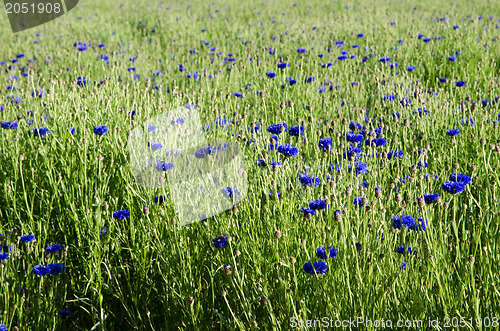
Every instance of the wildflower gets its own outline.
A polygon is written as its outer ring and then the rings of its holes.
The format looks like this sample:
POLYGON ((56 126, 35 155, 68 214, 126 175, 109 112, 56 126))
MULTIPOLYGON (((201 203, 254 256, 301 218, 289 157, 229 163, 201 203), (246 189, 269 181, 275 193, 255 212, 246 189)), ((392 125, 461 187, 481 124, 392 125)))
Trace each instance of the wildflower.
POLYGON ((113 218, 120 220, 126 219, 130 217, 130 213, 129 210, 118 210, 114 212, 113 213, 113 218))
POLYGON ((299 133, 302 137, 303 136, 305 135, 304 130, 305 129, 301 126, 295 125, 291 127, 290 128, 288 131, 289 135, 292 136, 299 136, 299 133))
POLYGON ((212 148, 209 146, 208 146, 197 150, 195 153, 196 158, 205 158, 206 155, 208 155, 212 154, 212 148))
POLYGON ((404 254, 405 250, 405 246, 397 246, 396 248, 396 252, 400 254, 404 254))
POLYGON ((238 195, 239 193, 236 188, 227 187, 222 189, 222 193, 225 197, 232 198, 234 195, 238 195))
POLYGON ((310 209, 315 210, 321 210, 326 208, 326 204, 324 199, 318 199, 310 202, 309 207, 310 209))
POLYGON ((303 186, 309 186, 318 187, 321 183, 321 179, 318 177, 315 178, 315 177, 308 174, 299 174, 299 180, 303 186))
POLYGON ((415 66, 409 66, 407 69, 408 72, 411 72, 415 70, 415 66))
POLYGON ((305 207, 302 207, 301 210, 302 213, 304 213, 304 215, 311 214, 309 215, 314 216, 316 212, 313 209, 305 207))
POLYGON ((325 275, 328 269, 326 263, 322 261, 312 263, 312 262, 307 263, 303 266, 303 270, 307 273, 312 274, 325 275))
POLYGON ((174 164, 169 162, 169 163, 166 162, 162 160, 156 160, 157 164, 156 166, 156 170, 161 171, 166 171, 170 170, 174 168, 174 164))
POLYGON ((369 139, 368 138, 365 142, 365 145, 369 146, 372 142, 373 143, 378 147, 381 146, 385 146, 386 144, 386 139, 384 138, 376 138, 371 140, 371 143, 369 139))
MULTIPOLYGON (((325 247, 320 247, 316 249, 316 256, 322 260, 326 260, 327 258, 327 253, 325 247)), ((332 246, 330 246, 330 251, 328 257, 329 258, 333 258, 337 256, 337 250, 332 246)))
POLYGON ((362 152, 360 148, 352 145, 350 145, 350 146, 346 148, 346 153, 345 151, 343 155, 344 159, 352 160, 350 159, 353 157, 358 158, 362 157, 362 152))
POLYGON ((276 73, 272 72, 267 72, 267 77, 271 78, 275 78, 276 77, 276 73))
POLYGON ((72 312, 71 314, 71 311, 65 310, 61 310, 60 312, 59 310, 59 315, 65 317, 71 316, 72 312))
POLYGON ((43 276, 41 277, 49 275, 51 272, 51 271, 47 266, 43 265, 35 265, 37 266, 33 267, 32 272, 36 275, 43 276))
POLYGON ((161 204, 169 197, 167 196, 162 195, 158 196, 155 196, 154 199, 154 203, 157 203, 161 204))
POLYGON ((45 248, 46 252, 51 253, 55 253, 60 251, 61 249, 61 245, 59 244, 52 244, 54 245, 50 245, 45 248))
POLYGON ((48 269, 50 270, 50 274, 53 275, 57 275, 65 271, 65 267, 64 264, 58 263, 53 263, 48 265, 48 269))
POLYGON ((289 157, 290 156, 296 157, 298 154, 298 148, 288 144, 284 144, 277 147, 277 151, 282 154, 289 157))
MULTIPOLYGON (((367 171, 367 164, 361 162, 357 162, 355 163, 354 164, 354 168, 357 174, 364 173, 368 172, 367 171)), ((348 171, 351 172, 351 166, 349 163, 348 167, 348 171)))
POLYGON ((284 129, 285 133, 288 129, 288 127, 286 123, 284 122, 281 124, 273 124, 268 127, 268 132, 273 133, 271 134, 276 134, 278 135, 282 133, 283 129, 284 129))
POLYGON ((101 136, 105 134, 109 131, 108 127, 104 125, 100 125, 102 126, 95 126, 94 129, 94 134, 98 135, 102 135, 101 136))
POLYGON ((227 247, 229 243, 227 240, 228 235, 223 235, 225 236, 220 236, 214 239, 211 240, 213 241, 212 245, 217 248, 223 248, 227 247))
POLYGON ((330 164, 329 166, 329 170, 332 171, 335 169, 338 173, 341 169, 341 165, 337 164, 333 165, 335 164, 330 164))
POLYGON ((31 234, 29 235, 22 235, 20 238, 21 242, 26 243, 33 241, 37 238, 34 237, 36 236, 31 234))
POLYGON ((47 128, 36 128, 32 131, 34 131, 34 137, 44 137, 45 135, 50 133, 50 130, 47 128))
POLYGON ((439 78, 439 82, 444 83, 447 81, 447 78, 441 77, 443 78, 439 78))
POLYGON ((393 159, 391 158, 399 157, 400 159, 403 158, 403 154, 404 154, 402 150, 401 149, 397 149, 397 150, 392 151, 387 154, 388 161, 389 160, 393 159))
POLYGON ((449 182, 444 182, 442 185, 442 189, 446 192, 453 194, 456 194, 461 192, 465 189, 465 185, 463 182, 459 182, 447 181, 449 182))
POLYGON ((322 138, 324 139, 319 139, 318 146, 319 147, 326 151, 330 150, 332 147, 332 142, 331 138, 322 138))
POLYGON ((9 253, 0 253, 0 261, 6 260, 9 259, 9 253))
POLYGON ((352 143, 358 143, 363 141, 363 135, 359 134, 356 134, 352 132, 348 132, 346 135, 346 140, 352 143))
POLYGON ((17 130, 18 128, 18 123, 13 121, 2 121, 1 124, 1 128, 4 129, 10 129, 17 130))
POLYGON ((357 207, 362 207, 364 206, 363 199, 365 198, 361 197, 357 197, 359 198, 354 198, 354 202, 353 200, 354 205, 359 206, 357 207))
POLYGON ((406 270, 406 262, 403 262, 402 265, 402 270, 406 270))
POLYGON ((289 66, 287 63, 280 63, 276 66, 280 69, 283 69, 289 66))
POLYGON ((237 97, 241 98, 243 95, 243 94, 239 92, 235 92, 232 94, 236 97, 237 97))
POLYGON ((465 82, 463 81, 458 81, 455 83, 457 87, 461 87, 465 86, 465 82))
POLYGON ((434 203, 439 196, 438 192, 433 194, 423 194, 423 197, 426 204, 430 204, 434 203))
POLYGON ((445 133, 449 136, 455 136, 459 134, 460 132, 461 131, 457 128, 455 129, 451 129, 447 130, 447 133, 445 133))
POLYGON ((471 178, 468 176, 464 174, 460 173, 451 173, 450 176, 449 180, 452 182, 460 182, 464 184, 465 185, 467 185, 471 183, 471 178))

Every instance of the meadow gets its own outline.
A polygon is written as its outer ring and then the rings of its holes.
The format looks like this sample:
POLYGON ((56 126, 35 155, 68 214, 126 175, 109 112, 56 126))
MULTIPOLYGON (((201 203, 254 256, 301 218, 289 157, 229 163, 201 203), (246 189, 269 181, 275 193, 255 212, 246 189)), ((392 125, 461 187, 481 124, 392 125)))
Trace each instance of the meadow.
MULTIPOLYGON (((497 329, 500 323, 499 250, 500 203, 498 199, 500 155, 499 65, 500 3, 493 1, 290 1, 286 0, 232 1, 81 1, 76 8, 55 21, 18 33, 12 33, 3 6, 0 21, 0 122, 0 330, 287 330, 295 327, 369 329, 401 329, 497 329), (132 130, 151 118, 186 105, 198 112, 208 142, 225 141, 241 148, 248 187, 240 202, 223 212, 187 225, 180 224, 168 187, 157 189, 139 186, 130 165, 128 143, 132 130), (384 327, 340 322, 359 318, 387 323, 384 327), (414 323, 397 326, 399 320, 414 323)), ((221 198, 233 198, 237 188, 229 186, 221 198)), ((212 153, 209 146, 200 146, 201 156, 212 153)), ((170 170, 163 164, 156 168, 162 175, 170 170)))

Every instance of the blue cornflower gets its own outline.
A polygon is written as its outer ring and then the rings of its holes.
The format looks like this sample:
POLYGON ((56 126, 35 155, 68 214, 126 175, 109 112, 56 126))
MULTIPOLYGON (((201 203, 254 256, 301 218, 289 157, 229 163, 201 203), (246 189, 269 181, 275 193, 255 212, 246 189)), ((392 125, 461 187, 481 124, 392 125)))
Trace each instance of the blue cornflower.
POLYGON ((4 129, 14 129, 14 130, 18 129, 18 123, 13 121, 2 121, 1 124, 1 128, 4 129))
POLYGON ((240 97, 239 98, 243 97, 243 94, 239 92, 235 92, 232 94, 236 97, 240 97))
MULTIPOLYGON (((354 164, 354 168, 357 174, 364 173, 368 172, 367 171, 367 164, 360 162, 355 162, 354 164)), ((351 172, 351 164, 349 164, 348 167, 348 171, 351 172)))
POLYGON ((449 181, 448 182, 444 182, 442 185, 442 189, 446 192, 453 194, 456 194, 462 192, 465 188, 465 184, 461 182, 457 182, 449 181))
POLYGON ((415 70, 415 66, 409 66, 407 69, 408 72, 411 72, 415 70))
POLYGON ((157 171, 166 171, 170 170, 174 168, 174 164, 170 162, 168 162, 168 163, 162 160, 156 160, 157 163, 156 168, 157 171))
POLYGON ((59 244, 53 244, 51 245, 50 245, 45 248, 46 252, 53 253, 59 252, 61 249, 61 245, 59 244))
POLYGON ((264 159, 258 159, 257 162, 259 166, 264 167, 267 165, 264 159))
POLYGON ((432 194, 423 194, 423 197, 426 204, 430 204, 434 203, 439 196, 439 194, 438 193, 434 193, 432 194))
POLYGON ((301 125, 300 127, 297 125, 293 125, 288 131, 289 135, 292 136, 299 136, 299 133, 301 136, 305 136, 304 129, 301 125))
POLYGON ((65 271, 65 268, 64 264, 60 263, 52 263, 47 266, 50 271, 50 274, 53 275, 57 275, 65 271))
POLYGON ((410 215, 402 215, 401 217, 402 225, 408 228, 413 228, 415 224, 415 222, 414 218, 410 215))
POLYGON ((396 252, 400 254, 404 254, 405 252, 405 246, 403 245, 401 246, 397 246, 396 248, 396 252))
POLYGON ((107 126, 103 125, 99 126, 95 126, 94 129, 94 134, 99 135, 105 135, 109 130, 107 126))
POLYGON ((444 83, 448 80, 446 79, 448 78, 442 77, 440 79, 439 77, 439 82, 444 83))
POLYGON ((426 228, 427 220, 424 221, 424 219, 420 217, 421 218, 418 218, 414 228, 414 230, 421 230, 426 231, 426 228))
POLYGON ((311 209, 312 208, 302 207, 301 210, 302 213, 307 214, 311 214, 313 217, 315 214, 315 210, 311 209))
POLYGON ((168 196, 161 195, 159 196, 155 196, 154 199, 154 203, 157 203, 161 204, 166 201, 167 198, 168 200, 168 196))
POLYGON ((6 260, 9 259, 9 253, 0 253, 0 261, 6 260))
POLYGON ((160 150, 163 146, 161 143, 154 141, 150 141, 152 142, 148 142, 148 147, 149 147, 154 151, 160 150))
POLYGON ((391 219, 393 228, 400 229, 401 229, 402 224, 401 219, 401 217, 399 216, 393 216, 391 219))
POLYGON ((282 164, 282 162, 280 161, 275 161, 273 157, 270 163, 270 165, 274 167, 275 166, 281 166, 282 164))
POLYGON ((321 179, 318 177, 315 178, 315 177, 308 174, 299 174, 299 180, 303 186, 309 186, 318 187, 321 183, 321 179))
POLYGON ((33 241, 37 238, 34 237, 36 236, 31 234, 29 235, 22 235, 20 238, 21 242, 25 243, 33 241))
POLYGON ((357 207, 362 207, 364 206, 363 201, 363 197, 358 197, 353 199, 355 200, 353 201, 354 205, 359 206, 357 207))
POLYGON ((346 152, 343 153, 343 158, 346 159, 351 160, 352 157, 358 158, 362 157, 362 152, 360 148, 359 147, 355 147, 352 145, 350 145, 350 146, 346 148, 346 152))
POLYGON ((113 218, 120 220, 122 220, 130 217, 130 213, 129 210, 118 210, 114 212, 113 213, 113 218))
POLYGON ((285 145, 280 145, 277 147, 277 151, 282 154, 286 156, 291 156, 296 157, 298 154, 298 148, 288 144, 283 144, 285 145))
POLYGON ((32 272, 36 275, 43 276, 41 277, 49 275, 51 272, 51 271, 47 266, 43 265, 35 265, 37 266, 33 267, 32 272))
POLYGON ((279 135, 280 134, 284 131, 285 133, 288 129, 288 127, 286 123, 284 122, 281 124, 273 124, 268 127, 268 132, 270 133, 279 135), (283 125, 283 129, 282 127, 283 125))
POLYGON ((327 137, 328 138, 319 139, 318 146, 324 150, 325 151, 327 151, 331 149, 332 147, 332 142, 331 138, 327 137))
POLYGON ((352 132, 348 132, 345 136, 346 136, 346 140, 352 143, 358 143, 363 141, 363 135, 359 134, 356 134, 352 132))
POLYGON ((310 83, 314 81, 315 81, 315 77, 309 77, 305 79, 305 83, 310 83))
POLYGON ((59 315, 65 317, 71 316, 72 312, 71 314, 71 311, 67 310, 61 310, 60 312, 59 310, 59 315))
POLYGON ((449 136, 455 136, 459 134, 460 132, 461 131, 457 128, 455 129, 451 129, 447 130, 447 133, 445 133, 449 136))
POLYGON ((277 67, 280 69, 283 69, 289 66, 287 63, 278 63, 277 67))
POLYGON ((464 174, 460 173, 451 173, 450 176, 449 180, 452 182, 460 182, 464 184, 465 185, 467 185, 471 183, 471 178, 468 176, 464 174))
POLYGON ((89 79, 85 79, 87 78, 83 76, 79 76, 78 78, 77 76, 77 85, 80 86, 85 86, 91 84, 91 80, 89 79))
POLYGON ((311 263, 311 262, 305 264, 303 268, 303 270, 307 273, 312 274, 325 275, 328 270, 326 263, 322 261, 318 261, 318 262, 311 263))
POLYGON ((403 262, 402 265, 402 270, 406 270, 406 262, 403 262))
MULTIPOLYGON (((327 252, 325 248, 326 247, 318 247, 315 252, 317 257, 321 259, 322 260, 326 260, 327 258, 327 252)), ((330 246, 330 250, 329 253, 328 258, 333 258, 337 256, 337 250, 332 246, 330 246)))
POLYGON ((217 248, 223 248, 227 247, 229 243, 227 240, 227 235, 223 235, 225 236, 220 236, 214 239, 212 239, 212 245, 217 248))
POLYGON ((454 84, 458 87, 462 87, 465 86, 465 82, 463 81, 458 81, 454 84))
POLYGON ((34 137, 44 137, 45 135, 50 133, 50 130, 47 128, 36 128, 32 131, 34 131, 34 137))
POLYGON ((231 198, 235 195, 238 195, 239 193, 236 188, 237 187, 231 188, 232 187, 227 187, 222 189, 222 194, 226 197, 231 198))
POLYGON ((403 158, 404 153, 403 152, 401 149, 397 149, 397 150, 389 152, 387 155, 388 160, 390 160, 397 157, 402 158, 403 158))
POLYGON ((386 139, 384 138, 374 138, 370 143, 370 141, 368 138, 365 142, 365 145, 369 145, 368 146, 372 143, 374 143, 376 147, 383 146, 387 145, 386 144, 386 139))
POLYGON ((196 150, 195 155, 196 158, 205 158, 206 155, 208 155, 212 154, 212 148, 209 146, 196 150))
POLYGON ((415 165, 419 168, 426 168, 428 167, 428 163, 425 161, 421 162, 423 161, 418 161, 417 165, 415 165))
POLYGON ((455 62, 457 59, 457 57, 455 56, 449 56, 448 60, 451 62, 455 62))
POLYGON ((318 199, 310 202, 309 207, 310 209, 315 210, 321 210, 326 208, 326 204, 324 199, 318 199))
POLYGON ((272 72, 268 72, 266 73, 267 77, 271 78, 275 78, 276 77, 276 73, 272 72))

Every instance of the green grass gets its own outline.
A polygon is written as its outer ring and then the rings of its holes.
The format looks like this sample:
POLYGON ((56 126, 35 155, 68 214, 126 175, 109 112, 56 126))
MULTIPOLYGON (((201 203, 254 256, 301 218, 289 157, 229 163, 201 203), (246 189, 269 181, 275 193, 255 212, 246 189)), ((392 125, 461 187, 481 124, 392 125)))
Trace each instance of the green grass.
POLYGON ((489 1, 442 3, 436 1, 412 2, 302 2, 280 1, 159 3, 142 1, 126 3, 85 1, 64 17, 25 32, 11 34, 6 13, 1 18, 2 64, 0 121, 18 121, 18 130, 0 129, 0 233, 4 234, 1 244, 9 247, 9 259, 0 262, 0 321, 11 330, 191 330, 284 330, 292 328, 291 318, 304 321, 327 317, 339 321, 359 318, 392 321, 395 329, 398 320, 422 320, 424 329, 429 329, 429 321, 438 318, 443 329, 445 318, 459 317, 462 329, 483 329, 488 317, 497 327, 500 308, 499 277, 499 156, 498 102, 483 107, 481 101, 498 98, 498 17, 488 18, 500 5, 489 1), (207 130, 207 140, 237 142, 244 150, 249 194, 234 209, 185 227, 178 223, 173 203, 154 204, 154 197, 169 191, 138 187, 129 165, 128 132, 148 119, 188 103, 197 103, 202 122, 215 130, 207 130), (356 175, 347 171, 350 162, 342 157, 348 143, 341 133, 355 120, 370 130, 381 127, 388 144, 377 148, 363 145, 361 162, 368 164, 368 173, 356 175), (288 126, 303 125, 307 134, 300 139, 281 132, 278 144, 290 143, 299 148, 299 156, 286 158, 269 150, 268 125, 285 122, 288 126), (326 260, 328 270, 325 276, 305 274, 303 264, 318 261, 314 250, 332 245, 339 251, 336 257, 326 260), (391 217, 405 215, 427 219, 427 231, 393 230, 391 217), (440 188, 454 171, 469 175, 473 182, 455 197, 440 188), (67 270, 56 276, 39 277, 31 272, 35 265, 63 262, 67 270), (307 219, 300 210, 317 198, 328 198, 328 208, 307 219), (308 171, 323 180, 319 188, 302 187, 297 178, 308 171), (440 193, 441 203, 418 206, 417 197, 431 192, 440 193), (280 159, 284 164, 276 169, 257 166, 256 159, 280 159), (229 246, 220 250, 212 246, 213 237, 231 235, 229 246), (318 147, 318 140, 330 136, 336 145, 327 153, 318 147), (397 149, 404 150, 404 158, 388 160, 377 155, 397 149), (417 253, 411 256, 394 252, 397 245, 411 246, 417 253), (45 247, 56 242, 65 246, 60 254, 46 253, 45 247), (111 213, 123 209, 130 210, 130 219, 115 220, 111 213), (33 128, 48 127, 52 132, 42 138, 33 136, 33 128), (367 197, 370 209, 354 206, 354 197, 367 197), (92 133, 96 125, 106 125, 110 131, 102 137, 92 133), (228 129, 214 127, 217 117, 227 117, 228 129), (91 85, 77 86, 77 76, 91 78, 91 85), (36 242, 20 243, 23 234, 35 234, 36 242), (72 45, 79 41, 93 45, 82 52, 72 45), (337 61, 341 49, 357 58, 337 61), (458 126, 461 134, 452 139, 445 131, 458 126), (34 89, 45 89, 47 97, 32 98, 34 89), (379 62, 379 57, 390 57, 398 68, 379 62), (424 117, 412 112, 424 106, 430 113, 424 117), (341 164, 341 172, 329 171, 328 164, 341 164), (261 127, 257 135, 248 130, 253 122, 261 127), (419 161, 428 162, 428 168, 411 168, 419 161), (20 104, 11 103, 7 96, 21 96, 20 104), (413 99, 410 107, 400 105, 401 98, 413 99), (395 201, 394 186, 406 203, 395 201), (60 317, 59 310, 71 310, 71 317, 60 317), (463 118, 473 118, 473 126, 460 123, 463 118), (18 53, 26 54, 18 63, 11 63, 18 53), (285 70, 276 69, 279 62, 290 63, 285 70), (285 82, 290 75, 298 81, 294 86, 285 82), (374 187, 382 188, 382 198, 376 198, 374 187), (456 80, 467 81, 463 88, 455 87, 456 80), (201 79, 186 78, 197 70, 201 79), (342 49, 336 47, 338 39, 347 42, 342 49), (231 264, 232 274, 226 274, 223 266, 231 264), (308 85, 303 79, 313 76, 316 80, 308 85), (266 78, 266 72, 276 72, 276 78, 266 78), (341 219, 333 217, 336 209, 341 209, 341 219), (458 51, 456 63, 447 59, 458 51), (366 108, 373 122, 365 122, 366 108), (99 55, 109 56, 109 66, 99 55), (382 99, 393 93, 395 101, 382 99), (242 98, 233 97, 234 92, 244 93, 242 98), (435 79, 447 76, 447 84, 435 79), (318 93, 320 83, 327 91, 318 93), (366 179, 369 188, 359 186, 366 179), (431 86, 438 94, 427 93, 431 86), (237 61, 224 63, 231 56, 237 61))

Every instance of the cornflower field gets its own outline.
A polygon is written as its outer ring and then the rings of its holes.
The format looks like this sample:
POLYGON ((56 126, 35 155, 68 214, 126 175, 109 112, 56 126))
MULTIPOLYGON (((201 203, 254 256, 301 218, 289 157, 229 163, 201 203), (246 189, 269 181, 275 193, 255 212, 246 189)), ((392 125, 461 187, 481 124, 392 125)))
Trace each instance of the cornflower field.
MULTIPOLYGON (((0 330, 267 330, 314 329, 484 330, 499 328, 500 298, 499 235, 500 113, 499 104, 500 3, 493 1, 297 1, 279 0, 237 1, 84 1, 57 20, 14 34, 2 4, 0 72, 0 330), (188 224, 181 223, 173 196, 174 182, 159 188, 140 185, 131 166, 130 139, 147 121, 173 109, 195 111, 199 116, 202 134, 207 143, 191 151, 200 159, 217 155, 216 141, 238 147, 242 162, 237 176, 247 184, 245 190, 228 182, 217 193, 230 207, 213 215, 190 207, 199 219, 188 224)), ((149 167, 164 179, 176 165, 162 161, 170 151, 158 140, 143 147, 161 156, 149 167)), ((171 126, 182 127, 185 118, 180 118, 171 126)))

